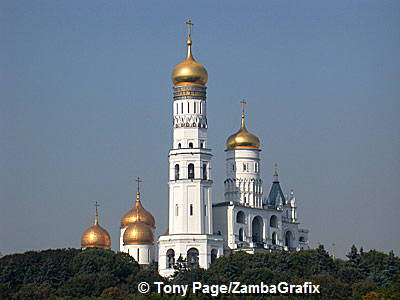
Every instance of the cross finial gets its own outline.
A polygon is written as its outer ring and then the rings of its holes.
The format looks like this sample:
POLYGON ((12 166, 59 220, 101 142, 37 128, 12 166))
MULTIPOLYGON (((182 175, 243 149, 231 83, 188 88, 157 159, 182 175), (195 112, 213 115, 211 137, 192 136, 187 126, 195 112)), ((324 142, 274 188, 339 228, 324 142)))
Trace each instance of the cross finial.
POLYGON ((274 181, 278 181, 278 174, 279 176, 278 171, 278 165, 276 162, 274 165, 274 181))
POLYGON ((245 117, 245 104, 247 103, 245 99, 242 99, 240 102, 242 107, 241 122, 242 128, 246 127, 245 126, 245 121, 244 123, 245 117))
POLYGON ((98 224, 98 215, 99 217, 98 210, 99 205, 100 206, 96 200, 95 205, 95 212, 96 210, 95 219, 95 224, 98 224))
POLYGON ((140 183, 143 182, 140 178, 141 177, 137 177, 137 179, 135 180, 137 183, 137 191, 139 194, 140 190, 140 183))
POLYGON ((194 25, 191 20, 192 19, 189 19, 184 23, 188 25, 188 40, 191 40, 191 26, 195 26, 194 25))

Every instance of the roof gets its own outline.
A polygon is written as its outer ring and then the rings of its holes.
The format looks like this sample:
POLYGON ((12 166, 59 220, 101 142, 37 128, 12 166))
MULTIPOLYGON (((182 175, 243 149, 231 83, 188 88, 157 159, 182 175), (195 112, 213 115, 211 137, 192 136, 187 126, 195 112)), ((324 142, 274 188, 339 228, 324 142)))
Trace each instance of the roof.
POLYGON ((274 181, 271 187, 271 189, 267 199, 267 205, 275 206, 281 203, 284 205, 288 202, 287 201, 281 189, 279 181, 274 181))

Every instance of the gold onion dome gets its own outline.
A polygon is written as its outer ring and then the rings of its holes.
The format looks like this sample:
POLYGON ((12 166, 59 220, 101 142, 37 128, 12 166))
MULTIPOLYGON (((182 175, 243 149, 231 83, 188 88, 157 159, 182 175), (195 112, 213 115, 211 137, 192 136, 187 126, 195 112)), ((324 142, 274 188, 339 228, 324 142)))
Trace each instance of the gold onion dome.
POLYGON ((130 224, 125 231, 123 235, 123 244, 126 245, 151 244, 155 243, 154 242, 154 237, 153 232, 150 226, 140 221, 140 218, 139 221, 130 224))
POLYGON ((232 135, 227 139, 226 146, 227 150, 239 149, 248 148, 259 149, 260 147, 260 141, 258 137, 248 131, 245 125, 244 104, 246 102, 242 102, 242 114, 241 127, 239 131, 232 135))
POLYGON ((121 222, 121 228, 125 228, 129 226, 131 224, 136 222, 140 219, 141 222, 153 228, 155 228, 155 220, 152 214, 143 208, 143 207, 140 200, 140 192, 137 192, 137 196, 136 201, 134 207, 130 210, 122 217, 121 222))
POLYGON ((104 228, 99 225, 98 221, 97 202, 96 203, 96 215, 95 220, 93 225, 84 232, 81 238, 81 247, 84 248, 99 248, 110 249, 111 243, 111 239, 109 234, 104 228))
POLYGON ((173 84, 178 86, 183 85, 200 85, 204 86, 208 80, 208 75, 207 71, 203 65, 198 63, 194 58, 192 54, 192 44, 190 26, 194 24, 190 20, 185 23, 189 25, 188 34, 188 38, 186 43, 187 45, 187 54, 186 59, 175 67, 173 71, 171 76, 173 84))

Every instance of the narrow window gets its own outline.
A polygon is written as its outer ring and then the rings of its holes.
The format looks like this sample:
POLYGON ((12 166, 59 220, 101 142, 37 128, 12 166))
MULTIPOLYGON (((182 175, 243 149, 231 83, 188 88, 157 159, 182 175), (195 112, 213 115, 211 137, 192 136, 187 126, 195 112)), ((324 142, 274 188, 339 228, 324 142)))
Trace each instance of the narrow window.
POLYGON ((189 144, 189 148, 193 148, 193 143, 191 141, 189 144))
POLYGON ((179 208, 177 203, 176 205, 176 216, 180 215, 179 214, 179 208))
POLYGON ((194 113, 196 113, 196 106, 197 106, 195 101, 194 104, 194 113))
POLYGON ((232 164, 232 170, 235 171, 235 164, 232 164))
POLYGON ((247 164, 243 163, 243 171, 246 171, 246 165, 247 164))
POLYGON ((207 164, 203 164, 203 180, 207 180, 207 164))
POLYGON ((179 180, 179 164, 176 164, 175 167, 175 180, 179 180))
POLYGON ((180 113, 178 111, 178 103, 176 103, 176 114, 180 113))
POLYGON ((190 179, 194 179, 194 164, 189 164, 188 167, 188 178, 190 179))
POLYGON ((175 253, 173 249, 169 249, 166 254, 167 258, 167 268, 173 268, 175 264, 175 253))
POLYGON ((190 113, 190 103, 188 101, 187 105, 188 103, 187 108, 188 106, 188 113, 190 113))
POLYGON ((181 143, 178 143, 178 149, 181 149, 181 143))
POLYGON ((204 215, 207 216, 207 205, 204 205, 204 215))
POLYGON ((193 216, 193 206, 191 203, 189 208, 190 210, 190 216, 193 216))
POLYGON ((183 115, 183 102, 181 102, 181 112, 183 115))
POLYGON ((204 148, 204 145, 202 141, 200 144, 200 148, 204 148))
POLYGON ((136 261, 139 261, 140 260, 139 255, 139 247, 137 250, 137 256, 138 260, 136 261))
POLYGON ((202 105, 201 101, 199 106, 200 110, 200 114, 202 114, 202 105))

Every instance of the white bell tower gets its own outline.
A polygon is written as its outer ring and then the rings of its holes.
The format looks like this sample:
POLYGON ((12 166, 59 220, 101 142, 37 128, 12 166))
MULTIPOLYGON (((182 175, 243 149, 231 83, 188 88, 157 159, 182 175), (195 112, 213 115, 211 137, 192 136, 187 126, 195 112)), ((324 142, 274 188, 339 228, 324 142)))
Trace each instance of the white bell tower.
POLYGON ((173 143, 169 153, 169 226, 168 235, 161 236, 159 240, 159 271, 162 276, 170 276, 175 272, 176 262, 178 258, 191 267, 199 266, 206 269, 217 257, 223 255, 222 242, 222 237, 213 235, 212 212, 212 194, 211 163, 212 153, 208 146, 207 136, 206 97, 206 84, 208 77, 206 69, 193 58, 192 51, 191 28, 193 24, 190 20, 185 23, 188 25, 187 58, 180 64, 176 66, 172 74, 173 88, 173 143))

